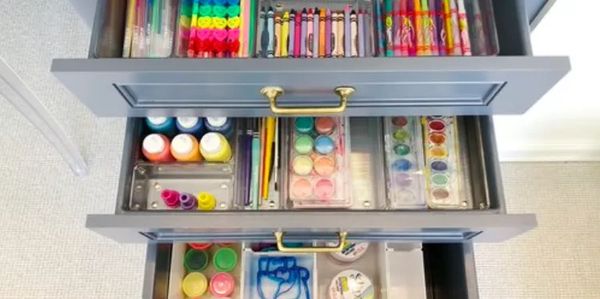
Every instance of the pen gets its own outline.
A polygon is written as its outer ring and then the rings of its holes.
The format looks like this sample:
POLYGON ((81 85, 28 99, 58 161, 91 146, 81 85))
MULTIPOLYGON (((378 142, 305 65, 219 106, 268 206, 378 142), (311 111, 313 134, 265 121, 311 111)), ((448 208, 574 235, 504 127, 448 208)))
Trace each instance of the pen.
POLYGON ((318 57, 325 57, 325 53, 326 27, 326 10, 327 9, 323 8, 319 11, 319 40, 318 57))
POLYGON ((431 23, 429 10, 428 5, 428 0, 421 0, 421 26, 423 41, 423 50, 422 55, 427 56, 432 56, 432 43, 431 39, 433 35, 431 29, 431 23))
POLYGON ((435 2, 436 17, 436 22, 438 46, 439 56, 446 56, 447 54, 446 34, 446 30, 443 5, 441 0, 437 0, 433 2, 435 2))
POLYGON ((257 29, 258 35, 258 40, 257 44, 258 50, 257 52, 259 57, 266 57, 266 52, 268 44, 268 32, 266 29, 266 15, 264 7, 261 7, 260 14, 259 12, 258 31, 257 29))
POLYGON ((401 49, 401 29, 402 25, 401 20, 401 16, 400 9, 401 1, 394 1, 393 4, 393 47, 394 55, 392 56, 402 56, 401 49))
POLYGON ((312 39, 312 57, 314 58, 318 58, 319 56, 319 49, 320 31, 320 12, 317 6, 314 11, 313 18, 313 35, 311 41, 312 39))
POLYGON ((363 12, 359 10, 358 17, 358 56, 361 57, 365 57, 365 28, 365 17, 363 12))
POLYGON ((314 35, 313 32, 314 26, 313 28, 314 17, 312 8, 309 8, 307 16, 307 24, 306 45, 306 56, 310 58, 311 56, 312 58, 313 48, 313 39, 314 35))
POLYGON ((300 57, 305 58, 306 56, 306 47, 307 27, 307 20, 308 22, 306 9, 305 7, 302 11, 301 35, 300 44, 300 57))
POLYGON ((345 28, 344 17, 344 13, 340 12, 338 13, 337 24, 337 36, 336 45, 338 50, 337 55, 337 57, 344 57, 344 42, 345 28))
POLYGON ((280 57, 281 55, 281 42, 280 44, 281 38, 281 34, 282 20, 281 13, 276 11, 275 16, 274 39, 274 56, 276 57, 280 57))
POLYGON ((267 18, 267 29, 268 35, 267 56, 269 58, 273 58, 274 54, 274 12, 272 8, 273 7, 269 7, 266 18, 267 18))
POLYGON ((288 41, 288 56, 293 57, 295 57, 294 51, 295 43, 295 11, 293 8, 290 12, 289 16, 289 20, 288 41))
POLYGON ((325 57, 331 57, 331 52, 332 52, 331 48, 333 36, 332 33, 332 17, 331 12, 328 8, 326 12, 325 29, 325 57))
MULTIPOLYGON (((394 56, 393 43, 393 4, 392 0, 384 0, 385 8, 385 29, 386 47, 385 56, 389 57, 394 56)), ((414 1, 420 1, 416 0, 414 1)))
POLYGON ((464 56, 472 56, 471 43, 469 33, 469 27, 466 13, 464 0, 457 0, 458 12, 459 27, 461 39, 462 51, 464 56))
POLYGON ((352 38, 351 30, 350 7, 349 5, 346 5, 344 9, 344 56, 347 57, 351 57, 352 49, 352 42, 351 38, 352 38))
POLYGON ((351 47, 350 51, 351 57, 358 57, 358 48, 357 50, 358 44, 357 46, 358 40, 358 25, 357 23, 358 21, 356 13, 353 9, 350 14, 351 31, 350 38, 351 36, 350 43, 351 47))
POLYGON ((375 4, 374 10, 375 10, 374 16, 375 32, 376 34, 374 38, 376 41, 376 56, 385 56, 385 40, 384 27, 382 22, 383 16, 381 4, 381 0, 374 0, 375 4))

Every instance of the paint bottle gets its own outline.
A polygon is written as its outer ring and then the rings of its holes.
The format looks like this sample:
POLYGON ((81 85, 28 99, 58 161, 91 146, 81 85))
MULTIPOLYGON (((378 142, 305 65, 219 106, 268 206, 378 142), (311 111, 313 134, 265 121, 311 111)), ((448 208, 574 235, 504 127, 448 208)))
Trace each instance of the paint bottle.
POLYGON ((150 134, 144 138, 142 145, 142 152, 148 161, 153 162, 166 162, 175 161, 174 157, 170 154, 170 144, 169 140, 165 135, 159 134, 150 134))
POLYGON ((163 134, 169 137, 172 137, 177 134, 175 122, 174 118, 166 117, 146 117, 146 124, 152 133, 158 133, 163 134))
POLYGON ((213 132, 211 132, 204 135, 201 140, 200 145, 200 151, 205 160, 211 162, 226 162, 230 160, 232 156, 232 151, 228 141, 222 134, 213 132))
POLYGON ((233 134, 233 123, 231 119, 226 117, 207 117, 205 120, 205 126, 208 131, 213 132, 220 133, 227 137, 231 137, 233 134))
POLYGON ((170 150, 172 155, 177 161, 184 162, 190 162, 201 161, 202 158, 200 154, 198 141, 195 137, 189 134, 179 134, 172 140, 170 150))
POLYGON ((198 209, 204 211, 211 211, 215 209, 216 207, 217 202, 215 197, 213 194, 206 192, 200 192, 197 197, 198 205, 198 209))
POLYGON ((178 117, 176 120, 176 126, 180 133, 187 133, 193 135, 199 139, 204 135, 205 131, 204 121, 202 118, 192 117, 178 117))
POLYGON ((192 195, 188 193, 181 193, 179 199, 181 208, 185 210, 193 210, 197 208, 197 199, 192 195))
POLYGON ((166 189, 160 193, 160 197, 169 208, 175 208, 179 207, 180 204, 179 199, 180 193, 174 190, 166 189))

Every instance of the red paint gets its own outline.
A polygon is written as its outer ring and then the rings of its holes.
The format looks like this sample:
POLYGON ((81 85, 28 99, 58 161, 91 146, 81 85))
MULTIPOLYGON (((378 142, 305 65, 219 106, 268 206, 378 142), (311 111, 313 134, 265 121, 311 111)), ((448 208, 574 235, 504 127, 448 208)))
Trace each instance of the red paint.
POLYGON ((429 128, 434 131, 442 131, 444 130, 446 125, 445 124, 443 121, 438 120, 434 120, 430 122, 429 123, 429 128))
POLYGON ((392 122, 395 126, 402 127, 406 126, 408 123, 408 119, 406 117, 402 116, 403 117, 394 117, 392 118, 392 122))

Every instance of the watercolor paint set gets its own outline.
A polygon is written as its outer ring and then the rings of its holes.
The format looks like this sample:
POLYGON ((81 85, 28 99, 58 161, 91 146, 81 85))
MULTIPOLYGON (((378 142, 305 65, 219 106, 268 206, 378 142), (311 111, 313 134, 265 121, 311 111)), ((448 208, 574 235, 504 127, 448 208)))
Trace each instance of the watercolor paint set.
POLYGON ((346 118, 330 117, 299 117, 290 119, 289 134, 289 161, 288 180, 289 197, 294 208, 307 208, 348 207, 353 204, 348 189, 350 180, 348 167, 349 147, 350 149, 347 127, 347 122, 346 118))
MULTIPOLYGON (((427 246, 416 243, 397 244, 393 243, 371 243, 358 241, 344 243, 343 251, 334 253, 283 253, 270 246, 258 246, 254 243, 230 244, 194 243, 176 243, 171 245, 168 272, 160 275, 168 282, 165 286, 166 298, 175 299, 194 298, 271 299, 301 298, 306 299, 317 298, 321 299, 372 298, 390 299, 401 298, 426 299, 427 288, 433 287, 435 283, 425 276, 426 265, 424 257, 427 246)), ((310 244, 285 243, 288 247, 301 246, 313 246, 310 244)))
POLYGON ((390 208, 395 209, 422 209, 426 208, 424 172, 424 163, 422 133, 422 126, 420 121, 420 117, 412 116, 398 116, 384 118, 384 134, 386 151, 385 151, 388 200, 390 208))

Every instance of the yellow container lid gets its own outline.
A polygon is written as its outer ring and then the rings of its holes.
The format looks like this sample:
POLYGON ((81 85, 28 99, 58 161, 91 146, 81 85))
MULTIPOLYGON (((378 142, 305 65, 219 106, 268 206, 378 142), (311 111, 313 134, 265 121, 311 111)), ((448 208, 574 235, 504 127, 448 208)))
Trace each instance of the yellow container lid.
POLYGON ((206 291, 208 286, 208 282, 206 276, 199 272, 191 272, 185 276, 182 282, 182 289, 185 295, 192 298, 202 296, 206 291))

